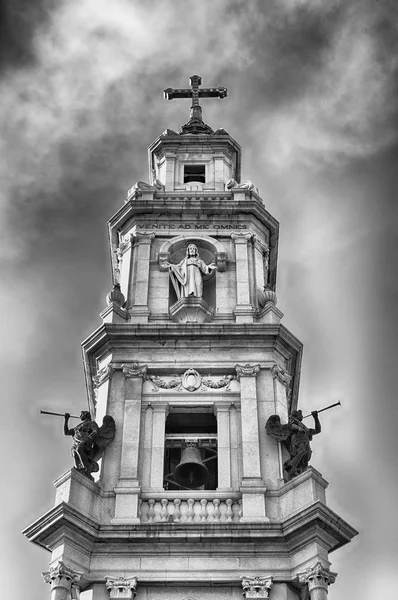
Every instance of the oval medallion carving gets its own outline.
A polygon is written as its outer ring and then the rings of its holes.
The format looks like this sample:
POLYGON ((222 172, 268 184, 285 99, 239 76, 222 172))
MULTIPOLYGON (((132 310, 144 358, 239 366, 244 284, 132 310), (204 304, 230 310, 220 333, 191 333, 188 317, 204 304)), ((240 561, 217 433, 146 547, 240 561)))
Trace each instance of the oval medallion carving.
POLYGON ((194 369, 187 369, 182 376, 182 384, 185 389, 191 392, 196 391, 201 385, 201 377, 199 373, 194 369))

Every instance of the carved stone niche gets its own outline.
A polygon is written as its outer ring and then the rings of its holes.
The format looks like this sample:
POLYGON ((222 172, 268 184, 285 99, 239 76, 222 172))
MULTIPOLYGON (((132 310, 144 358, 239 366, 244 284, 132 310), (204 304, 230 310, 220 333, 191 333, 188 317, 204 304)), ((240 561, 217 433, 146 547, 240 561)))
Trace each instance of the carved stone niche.
POLYGON ((191 296, 189 297, 182 298, 168 308, 170 315, 173 320, 179 323, 185 324, 194 323, 198 324, 210 321, 214 313, 214 308, 209 305, 206 301, 201 298, 191 296))
POLYGON ((184 324, 209 322, 212 318, 217 304, 216 285, 217 272, 222 272, 226 270, 227 256, 224 246, 215 238, 198 234, 184 234, 171 239, 164 243, 159 251, 159 266, 161 270, 168 270, 170 274, 169 299, 169 313, 172 320, 184 324), (186 285, 186 261, 190 247, 194 247, 194 252, 203 265, 196 270, 200 270, 201 284, 197 284, 196 274, 191 281, 195 281, 191 294, 190 284, 186 285))

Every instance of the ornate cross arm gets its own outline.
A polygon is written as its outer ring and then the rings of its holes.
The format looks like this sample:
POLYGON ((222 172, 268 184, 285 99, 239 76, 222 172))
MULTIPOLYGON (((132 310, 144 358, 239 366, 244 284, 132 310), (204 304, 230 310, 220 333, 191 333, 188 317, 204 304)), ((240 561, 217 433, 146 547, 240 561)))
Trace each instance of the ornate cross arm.
POLYGON ((212 97, 222 99, 227 96, 227 88, 221 86, 212 88, 204 88, 200 89, 202 82, 202 77, 195 75, 189 78, 189 82, 192 88, 180 88, 176 89, 172 88, 168 88, 164 90, 164 95, 165 99, 169 100, 183 98, 192 98, 191 112, 190 117, 193 118, 202 119, 202 110, 199 104, 199 98, 208 98, 212 97))

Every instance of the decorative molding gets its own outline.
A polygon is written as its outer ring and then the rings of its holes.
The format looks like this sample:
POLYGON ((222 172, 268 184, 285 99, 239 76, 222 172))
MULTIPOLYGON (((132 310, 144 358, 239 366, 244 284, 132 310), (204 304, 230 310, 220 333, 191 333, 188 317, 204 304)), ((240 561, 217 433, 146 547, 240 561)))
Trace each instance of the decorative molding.
POLYGON ((135 598, 136 594, 137 581, 137 577, 130 577, 126 578, 122 577, 105 576, 106 583, 106 587, 109 592, 110 598, 118 599, 131 599, 135 598))
POLYGON ((236 180, 232 178, 230 178, 225 185, 225 189, 229 190, 233 188, 238 186, 238 184, 236 180))
POLYGON ((202 385, 209 388, 214 389, 219 389, 224 388, 228 391, 230 387, 231 382, 236 379, 236 376, 230 375, 225 375, 222 379, 215 381, 209 380, 211 379, 203 380, 202 378, 202 385))
POLYGON ((50 583, 52 591, 55 587, 59 587, 63 588, 72 594, 72 598, 79 599, 79 589, 76 583, 80 580, 83 573, 72 568, 66 565, 63 561, 59 560, 56 564, 49 567, 49 571, 42 573, 45 583, 50 583))
POLYGON ((166 381, 157 376, 149 376, 146 378, 153 383, 153 391, 159 391, 159 388, 166 389, 176 389, 174 388, 181 389, 181 377, 179 376, 176 378, 169 380, 171 381, 166 381))
POLYGON ((238 231, 240 232, 231 232, 231 238, 235 243, 236 244, 247 244, 249 240, 253 237, 253 233, 249 231, 250 232, 244 232, 238 231))
POLYGON ((334 583, 338 573, 331 572, 329 568, 323 565, 321 561, 317 561, 313 566, 308 568, 304 571, 298 574, 299 581, 308 585, 308 589, 310 593, 314 590, 320 588, 327 592, 329 584, 334 583))
POLYGON ((269 253, 269 245, 265 242, 263 242, 261 238, 256 234, 253 234, 253 241, 256 248, 265 255, 269 253))
POLYGON ((93 383, 95 388, 97 388, 103 384, 103 383, 111 377, 115 369, 114 368, 112 364, 113 363, 110 363, 106 365, 106 366, 96 372, 98 373, 92 377, 93 383))
POLYGON ((217 252, 216 257, 216 263, 219 272, 225 272, 226 270, 227 257, 227 253, 225 252, 217 252))
POLYGON ((223 389, 228 392, 232 381, 238 379, 233 375, 224 375, 220 380, 204 379, 197 370, 191 368, 186 370, 183 374, 175 377, 167 381, 157 376, 148 376, 147 379, 151 381, 154 386, 152 390, 156 392, 160 389, 172 389, 176 391, 181 391, 185 390, 190 392, 194 392, 198 390, 205 390, 210 388, 214 390, 223 389))
POLYGON ((123 363, 122 368, 123 375, 127 378, 141 378, 144 380, 146 379, 147 369, 147 365, 140 366, 138 362, 133 362, 128 366, 123 363))
POLYGON ((153 185, 157 191, 162 192, 166 191, 165 190, 165 185, 158 179, 154 178, 153 185))
POLYGON ((133 195, 137 196, 141 196, 143 192, 151 192, 155 191, 155 188, 147 183, 142 181, 138 181, 128 190, 127 195, 127 201, 133 195))
POLYGON ((243 596, 248 599, 253 598, 261 598, 268 599, 269 597, 270 590, 273 584, 273 577, 259 577, 241 576, 240 578, 242 582, 243 592, 243 596))
MULTIPOLYGON (((119 283, 115 283, 112 290, 107 294, 106 299, 107 304, 109 305, 113 303, 117 304, 122 308, 125 303, 125 298, 122 292, 121 293, 120 285, 119 283)), ((120 270, 118 273, 118 278, 120 275, 120 270)))
POLYGON ((191 392, 195 391, 201 387, 201 376, 196 370, 192 368, 185 371, 181 378, 182 385, 186 390, 191 392))
POLYGON ((288 374, 286 370, 282 368, 279 364, 275 363, 271 368, 271 372, 274 378, 277 378, 282 384, 286 386, 287 389, 290 389, 290 385, 292 378, 292 376, 288 374))
POLYGON ((241 377, 248 377, 255 376, 259 373, 260 369, 260 365, 259 364, 251 365, 247 363, 247 364, 243 365, 235 364, 235 369, 237 373, 238 379, 241 377))

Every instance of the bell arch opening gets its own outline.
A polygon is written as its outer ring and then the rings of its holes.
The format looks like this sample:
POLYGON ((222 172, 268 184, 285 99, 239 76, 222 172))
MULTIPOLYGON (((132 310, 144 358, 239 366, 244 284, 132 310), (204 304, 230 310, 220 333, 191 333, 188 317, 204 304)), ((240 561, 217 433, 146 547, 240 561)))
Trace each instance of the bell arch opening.
POLYGON ((217 463, 217 420, 212 410, 201 407, 171 407, 166 423, 164 473, 164 490, 215 490, 218 484, 217 463))

